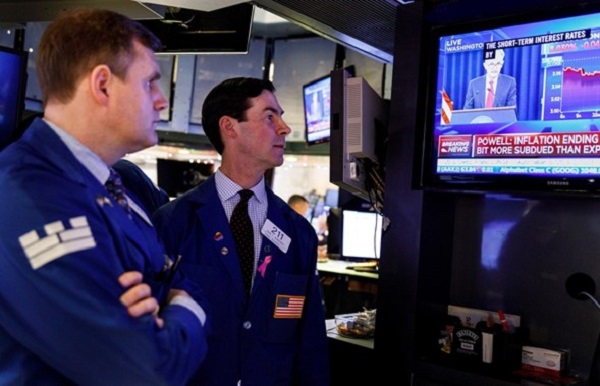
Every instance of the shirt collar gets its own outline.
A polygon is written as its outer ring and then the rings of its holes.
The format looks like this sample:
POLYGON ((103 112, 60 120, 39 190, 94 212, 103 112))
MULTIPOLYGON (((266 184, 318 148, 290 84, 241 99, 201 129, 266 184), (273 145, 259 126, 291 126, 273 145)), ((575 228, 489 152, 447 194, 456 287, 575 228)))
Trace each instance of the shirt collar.
POLYGON ((100 159, 100 157, 90 150, 71 135, 55 124, 45 119, 44 118, 45 123, 56 133, 78 161, 84 165, 98 180, 101 184, 105 184, 110 174, 108 166, 100 159))
MULTIPOLYGON (((243 188, 238 184, 225 175, 219 168, 215 173, 215 182, 220 200, 223 202, 227 201, 232 198, 235 197, 238 191, 243 188)), ((253 192, 256 199, 262 204, 266 203, 267 199, 264 175, 259 182, 254 186, 251 189, 253 192)))

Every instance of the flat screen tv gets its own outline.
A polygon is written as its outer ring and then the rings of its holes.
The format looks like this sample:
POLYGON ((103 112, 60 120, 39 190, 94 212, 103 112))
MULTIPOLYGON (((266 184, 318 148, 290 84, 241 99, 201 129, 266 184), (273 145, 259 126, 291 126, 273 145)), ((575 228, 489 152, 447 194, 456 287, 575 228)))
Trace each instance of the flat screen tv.
POLYGON ((22 51, 12 49, 0 46, 0 150, 1 150, 20 136, 19 124, 24 107, 24 96, 27 74, 26 70, 27 60, 27 53, 22 51))
POLYGON ((241 3, 211 11, 204 11, 168 6, 165 11, 164 18, 159 20, 141 20, 140 22, 157 35, 164 45, 157 53, 162 54, 195 54, 208 53, 231 54, 244 54, 248 52, 253 20, 254 5, 247 3, 241 3))
POLYGON ((600 189, 600 59, 600 9, 580 7, 576 9, 562 9, 550 13, 490 20, 476 23, 431 28, 429 56, 423 160, 421 187, 462 191, 513 191, 565 193, 598 193, 600 189))
POLYGON ((302 90, 303 94, 305 126, 305 140, 308 145, 313 145, 321 143, 329 142, 330 138, 330 114, 331 102, 330 98, 331 94, 331 77, 329 74, 312 81, 304 85, 302 90))

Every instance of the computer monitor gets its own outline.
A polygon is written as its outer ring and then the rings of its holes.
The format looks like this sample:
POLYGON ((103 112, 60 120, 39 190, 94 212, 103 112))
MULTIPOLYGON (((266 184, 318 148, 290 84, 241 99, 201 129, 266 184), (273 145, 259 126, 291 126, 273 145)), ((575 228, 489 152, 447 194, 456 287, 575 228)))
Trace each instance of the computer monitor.
POLYGON ((22 133, 25 128, 19 126, 24 106, 24 97, 27 75, 27 60, 28 54, 22 51, 10 48, 0 47, 0 150, 16 140, 22 133))
POLYGON ((305 137, 307 145, 313 145, 330 141, 330 105, 331 83, 331 76, 329 75, 314 80, 308 83, 303 86, 304 115, 305 121, 305 137))
POLYGON ((387 129, 389 105, 362 77, 354 77, 345 69, 336 69, 331 72, 331 127, 330 150, 330 181, 339 187, 375 205, 381 209, 383 207, 385 176, 385 145, 387 141, 387 129))
POLYGON ((354 259, 367 260, 379 259, 381 255, 381 243, 383 224, 383 217, 380 213, 362 211, 346 210, 342 210, 342 234, 341 257, 348 260, 354 259))

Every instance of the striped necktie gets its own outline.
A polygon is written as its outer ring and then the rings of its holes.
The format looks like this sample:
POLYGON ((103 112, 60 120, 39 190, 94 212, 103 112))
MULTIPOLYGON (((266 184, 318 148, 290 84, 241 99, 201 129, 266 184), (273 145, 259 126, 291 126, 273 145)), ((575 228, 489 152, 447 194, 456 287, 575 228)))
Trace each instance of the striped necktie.
POLYGON ((108 191, 115 200, 127 213, 131 218, 131 209, 128 203, 127 198, 125 193, 125 189, 122 183, 122 181, 118 173, 114 169, 110 168, 110 174, 108 179, 105 184, 105 186, 108 191))

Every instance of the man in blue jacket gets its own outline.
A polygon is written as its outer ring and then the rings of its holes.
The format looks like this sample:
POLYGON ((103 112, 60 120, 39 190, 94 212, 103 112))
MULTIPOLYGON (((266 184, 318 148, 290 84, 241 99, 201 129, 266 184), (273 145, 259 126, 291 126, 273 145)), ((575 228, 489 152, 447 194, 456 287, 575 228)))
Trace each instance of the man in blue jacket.
POLYGON ((170 253, 182 256, 181 265, 190 277, 201 286, 211 307, 211 330, 208 354, 192 384, 217 386, 271 386, 280 385, 329 386, 327 339, 317 271, 317 236, 309 222, 292 209, 266 186, 264 175, 266 171, 283 163, 285 138, 291 131, 282 118, 282 110, 274 94, 275 89, 269 81, 251 78, 234 78, 223 81, 209 93, 203 105, 202 120, 204 130, 217 151, 222 155, 222 163, 216 173, 200 185, 156 211, 153 220, 170 253), (248 212, 252 223, 250 241, 236 244, 230 222, 241 195, 240 190, 249 191, 248 212), (252 261, 246 288, 239 257, 249 244, 252 261))
POLYGON ((183 385, 194 372, 206 354, 205 315, 201 306, 189 295, 199 293, 174 269, 176 257, 167 257, 148 216, 135 196, 124 192, 110 166, 126 154, 156 144, 156 128, 160 111, 168 105, 157 83, 161 73, 154 54, 160 42, 140 24, 110 11, 81 9, 64 13, 47 28, 40 43, 36 68, 44 98, 44 118, 36 120, 21 138, 0 153, 0 290, 0 384, 7 385, 183 385), (114 192, 109 191, 108 180, 114 192))

